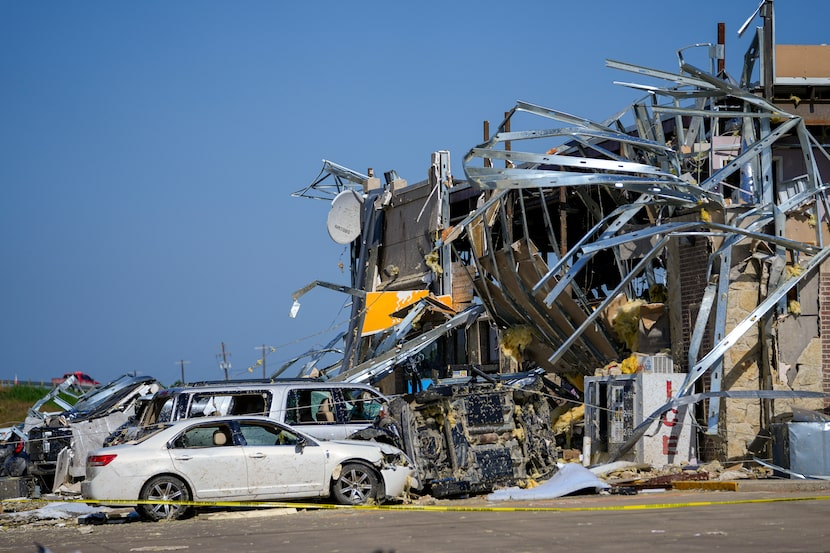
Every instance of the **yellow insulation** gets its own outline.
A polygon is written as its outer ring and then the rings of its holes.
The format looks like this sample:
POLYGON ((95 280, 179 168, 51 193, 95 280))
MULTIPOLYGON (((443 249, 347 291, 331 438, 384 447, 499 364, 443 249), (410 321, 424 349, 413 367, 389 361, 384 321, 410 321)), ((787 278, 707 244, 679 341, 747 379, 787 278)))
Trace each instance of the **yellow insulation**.
POLYGON ((584 392, 584 375, 579 373, 566 373, 562 375, 568 382, 579 390, 579 391, 584 392))
POLYGON ((639 299, 629 301, 618 309, 617 313, 613 321, 614 327, 620 339, 624 341, 627 347, 630 351, 637 351, 638 343, 638 333, 640 317, 640 308, 647 303, 644 300, 639 299))
POLYGON ((529 326, 523 325, 509 328, 503 333, 500 345, 501 350, 505 356, 516 361, 520 366, 523 360, 523 351, 532 341, 533 336, 529 326))
POLYGON ((426 255, 424 259, 426 264, 434 273, 438 274, 442 274, 443 270, 439 262, 439 255, 437 251, 433 251, 426 255))
POLYGON ((787 278, 791 278, 799 276, 803 273, 803 268, 798 265, 787 265, 786 270, 787 278))
POLYGON ((559 434, 569 432, 575 422, 584 418, 585 406, 586 405, 582 404, 573 408, 559 416, 553 425, 552 429, 554 434, 559 434))
POLYGON ((624 374, 632 374, 637 372, 640 370, 639 361, 638 357, 633 354, 621 362, 620 370, 624 374))

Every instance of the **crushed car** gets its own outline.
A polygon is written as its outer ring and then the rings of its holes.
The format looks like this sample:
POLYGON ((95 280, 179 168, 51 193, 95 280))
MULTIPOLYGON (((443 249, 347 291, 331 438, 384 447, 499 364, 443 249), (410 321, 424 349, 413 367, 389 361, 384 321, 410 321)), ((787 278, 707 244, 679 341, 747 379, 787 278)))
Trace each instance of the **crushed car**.
POLYGON ((389 411, 370 428, 357 432, 353 437, 392 443, 406 452, 416 464, 423 491, 437 498, 486 493, 502 486, 525 484, 551 477, 556 471, 560 452, 551 425, 551 405, 543 371, 532 372, 493 376, 479 373, 473 376, 441 381, 420 392, 396 397, 390 401, 389 411))
POLYGON ((137 376, 128 374, 74 397, 74 375, 68 378, 52 390, 32 407, 24 423, 14 428, 3 445, 5 476, 14 477, 29 477, 39 489, 57 491, 65 484, 72 485, 81 481, 85 475, 85 462, 88 451, 100 448, 105 438, 134 415, 136 404, 141 397, 152 394, 162 388, 161 383, 151 376, 137 376), (43 406, 54 403, 62 408, 61 412, 44 412, 40 410, 43 406))

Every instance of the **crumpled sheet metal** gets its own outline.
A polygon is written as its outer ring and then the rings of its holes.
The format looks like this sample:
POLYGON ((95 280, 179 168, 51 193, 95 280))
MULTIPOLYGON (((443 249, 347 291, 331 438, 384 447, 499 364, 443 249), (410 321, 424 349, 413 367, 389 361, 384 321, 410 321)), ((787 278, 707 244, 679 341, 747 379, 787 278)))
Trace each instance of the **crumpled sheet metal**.
MULTIPOLYGON (((596 224, 535 282, 526 283, 530 300, 538 302, 538 292, 545 290, 544 305, 557 309, 565 298, 575 298, 585 311, 584 319, 572 318, 566 325, 549 330, 539 337, 554 349, 547 362, 558 370, 571 369, 584 358, 583 373, 602 365, 603 357, 585 336, 605 303, 598 306, 584 302, 587 292, 579 288, 578 276, 597 252, 611 252, 619 259, 621 245, 641 240, 646 231, 664 240, 654 248, 666 247, 668 237, 703 235, 716 238, 729 247, 754 240, 801 255, 802 265, 812 268, 824 257, 828 252, 819 235, 815 245, 786 240, 762 230, 761 224, 773 225, 772 213, 789 213, 814 203, 820 216, 826 218, 829 205, 813 155, 830 157, 806 129, 804 121, 729 81, 715 77, 681 61, 679 74, 608 60, 609 67, 669 82, 665 87, 617 83, 647 92, 647 96, 607 120, 599 122, 519 101, 488 141, 470 150, 463 160, 466 176, 491 195, 489 200, 460 223, 472 241, 486 221, 490 228, 519 228, 524 204, 521 194, 538 193, 544 200, 544 191, 566 187, 575 195, 598 187, 616 198, 617 206, 608 216, 586 202, 586 214, 593 211, 596 224), (700 175, 687 167, 698 141, 711 139, 701 133, 716 134, 714 125, 704 132, 704 122, 739 120, 742 143, 737 157, 722 166, 700 175), (794 196, 782 197, 762 173, 769 163, 771 148, 781 139, 794 136, 800 141, 807 173, 803 190, 794 196), (740 205, 747 211, 723 225, 701 218, 694 224, 672 223, 662 218, 677 208, 693 213, 702 209, 718 209, 740 205), (657 214, 648 231, 630 230, 629 223, 648 206, 657 214), (750 195, 733 181, 747 165, 756 168, 755 188, 750 195), (515 116, 521 121, 562 123, 562 128, 510 129, 515 116), (494 203, 513 205, 512 220, 489 221, 494 203), (737 111, 720 109, 727 98, 744 107, 737 111), (505 168, 491 166, 483 160, 504 160, 505 168), (673 136, 667 135, 663 125, 674 121, 673 136), (623 125, 623 117, 633 116, 636 125, 623 125), (679 100, 694 100, 693 106, 682 107, 679 100), (731 203, 723 194, 731 190, 731 203)), ((703 350, 690 371, 694 381, 712 368, 734 341, 776 305, 787 284, 772 283, 764 312, 756 312, 707 352, 703 350)), ((546 329, 538 310, 519 308, 490 291, 499 288, 492 284, 481 297, 495 318, 546 329)), ((648 268, 646 262, 632 269, 619 266, 621 288, 648 268)), ((494 283, 503 280, 505 263, 489 274, 494 283)), ((494 263, 479 259, 476 264, 486 277, 494 263)), ((505 235, 503 240, 512 244, 524 238, 505 235)), ((552 236, 554 221, 546 222, 552 236)), ((652 249, 648 256, 660 254, 652 249)))
POLYGON ((565 496, 580 491, 593 491, 598 492, 603 489, 607 489, 612 486, 600 479, 588 469, 576 463, 566 463, 549 479, 538 486, 527 489, 512 487, 496 490, 488 495, 487 499, 493 501, 516 500, 533 500, 552 499, 565 496))

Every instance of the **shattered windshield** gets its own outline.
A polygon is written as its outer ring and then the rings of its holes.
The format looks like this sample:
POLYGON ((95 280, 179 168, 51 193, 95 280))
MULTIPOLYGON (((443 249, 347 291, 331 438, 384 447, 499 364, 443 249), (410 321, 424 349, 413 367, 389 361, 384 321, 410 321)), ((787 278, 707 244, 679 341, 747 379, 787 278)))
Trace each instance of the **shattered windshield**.
POLYGON ((105 385, 95 389, 81 397, 79 401, 70 409, 64 412, 65 416, 71 419, 75 419, 81 417, 90 417, 103 412, 134 390, 135 386, 153 380, 147 377, 136 377, 128 375, 124 375, 112 381, 105 385))

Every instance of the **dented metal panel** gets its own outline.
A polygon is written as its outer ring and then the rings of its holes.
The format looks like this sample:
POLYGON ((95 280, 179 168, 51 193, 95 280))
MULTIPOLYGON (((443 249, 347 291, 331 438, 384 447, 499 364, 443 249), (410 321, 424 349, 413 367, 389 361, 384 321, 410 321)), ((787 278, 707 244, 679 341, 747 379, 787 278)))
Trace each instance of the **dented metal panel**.
POLYGON ((526 484, 531 480, 547 478, 557 470, 558 451, 552 430, 549 406, 540 374, 535 374, 505 382, 466 380, 462 382, 436 385, 423 392, 394 399, 390 404, 389 419, 383 423, 388 439, 406 451, 418 468, 420 481, 435 498, 492 491, 496 486, 526 484))
POLYGON ((83 478, 87 453, 102 446, 106 437, 131 418, 135 413, 136 403, 144 396, 151 395, 163 387, 153 377, 125 375, 86 393, 70 408, 62 412, 50 414, 44 417, 33 412, 26 420, 26 451, 29 463, 28 473, 41 478, 49 488, 58 489, 65 483, 73 483, 83 478))

